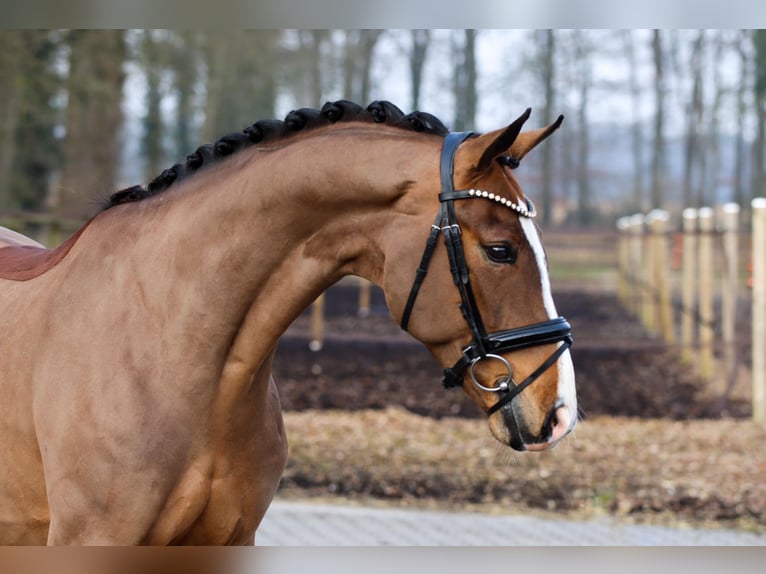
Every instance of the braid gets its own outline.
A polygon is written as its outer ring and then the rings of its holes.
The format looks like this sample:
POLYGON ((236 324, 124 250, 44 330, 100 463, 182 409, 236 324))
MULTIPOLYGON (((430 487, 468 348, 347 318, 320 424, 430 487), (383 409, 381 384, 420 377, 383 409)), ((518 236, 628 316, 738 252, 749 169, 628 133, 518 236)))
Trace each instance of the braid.
POLYGON ((341 122, 355 122, 378 123, 419 132, 444 136, 448 131, 442 122, 431 114, 416 111, 406 115, 395 105, 387 101, 374 101, 365 108, 346 99, 325 103, 321 109, 302 108, 289 112, 283 121, 272 119, 258 121, 247 127, 241 132, 225 135, 212 144, 202 145, 187 156, 184 163, 179 163, 165 170, 144 187, 137 185, 115 192, 106 200, 103 210, 125 203, 136 202, 166 190, 167 188, 213 163, 220 161, 247 147, 287 137, 293 134, 341 122))

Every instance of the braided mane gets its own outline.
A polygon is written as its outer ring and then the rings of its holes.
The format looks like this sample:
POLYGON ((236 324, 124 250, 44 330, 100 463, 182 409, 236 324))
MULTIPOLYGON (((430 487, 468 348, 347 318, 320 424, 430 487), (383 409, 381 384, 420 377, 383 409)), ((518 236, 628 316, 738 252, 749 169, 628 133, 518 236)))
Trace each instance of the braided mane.
POLYGON ((295 133, 341 122, 351 122, 380 123, 414 131, 444 136, 449 131, 440 120, 431 114, 416 111, 406 115, 395 105, 387 101, 376 101, 363 108, 359 105, 346 100, 325 103, 321 110, 303 108, 289 112, 284 120, 260 120, 245 128, 242 132, 225 135, 214 143, 203 145, 187 156, 185 163, 178 163, 165 170, 145 186, 137 185, 113 193, 104 204, 103 210, 125 203, 136 202, 166 190, 172 185, 208 166, 226 158, 246 147, 287 137, 295 133))

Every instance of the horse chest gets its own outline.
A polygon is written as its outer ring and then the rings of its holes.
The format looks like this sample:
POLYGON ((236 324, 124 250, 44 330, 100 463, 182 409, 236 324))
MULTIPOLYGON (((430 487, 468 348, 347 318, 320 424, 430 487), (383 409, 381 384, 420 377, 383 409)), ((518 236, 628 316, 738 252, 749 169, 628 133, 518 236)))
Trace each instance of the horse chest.
POLYGON ((181 479, 178 489, 170 497, 148 539, 151 543, 208 545, 231 544, 253 544, 255 532, 276 491, 286 458, 283 437, 275 436, 272 440, 262 441, 252 449, 216 452, 214 465, 209 476, 202 479, 191 474, 181 479))
POLYGON ((174 541, 189 544, 252 544, 256 530, 275 494, 287 460, 287 443, 276 390, 270 380, 268 408, 246 412, 242 416, 248 419, 241 424, 224 425, 212 445, 210 455, 212 463, 209 479, 198 487, 195 494, 198 501, 204 501, 204 505, 189 529, 174 541))

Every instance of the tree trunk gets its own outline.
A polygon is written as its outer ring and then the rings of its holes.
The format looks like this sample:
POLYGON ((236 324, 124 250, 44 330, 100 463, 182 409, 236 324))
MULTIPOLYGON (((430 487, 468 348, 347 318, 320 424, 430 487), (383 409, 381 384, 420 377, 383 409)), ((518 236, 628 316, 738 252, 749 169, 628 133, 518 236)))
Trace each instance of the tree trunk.
MULTIPOLYGON (((208 39, 208 90, 205 108, 205 120, 202 137, 206 141, 212 141, 227 133, 239 131, 256 120, 273 117, 276 94, 276 46, 279 32, 270 30, 211 33, 208 39)), ((316 72, 312 69, 311 75, 314 82, 316 72)))
POLYGON ((372 77, 371 71, 374 51, 382 32, 381 30, 358 30, 354 31, 346 31, 343 58, 343 72, 344 90, 343 97, 356 102, 363 106, 369 103, 371 98, 370 89, 372 77))
POLYGON ((195 141, 194 119, 195 113, 195 86, 198 82, 197 61, 199 57, 198 33, 190 31, 182 31, 177 33, 176 46, 171 59, 171 64, 174 75, 174 85, 177 101, 174 136, 175 157, 181 158, 192 151, 195 141))
POLYGON ((362 30, 360 39, 361 55, 359 72, 360 80, 360 101, 364 103, 368 103, 370 99, 371 83, 372 75, 371 73, 374 51, 382 32, 381 30, 362 30))
POLYGON ((652 49, 655 75, 655 106, 654 127, 651 174, 650 207, 653 209, 662 208, 664 196, 665 156, 664 121, 665 90, 664 67, 664 55, 662 43, 662 35, 660 31, 655 29, 653 32, 651 45, 652 49))
MULTIPOLYGON (((703 142, 703 151, 701 159, 702 174, 701 183, 701 205, 711 205, 718 202, 717 192, 721 179, 720 175, 722 162, 720 145, 721 141, 720 127, 721 121, 721 109, 723 105, 725 96, 724 80, 721 74, 721 67, 713 65, 713 79, 714 93, 709 120, 709 130, 703 142)), ((723 31, 713 31, 714 53, 714 62, 721 62, 723 58, 724 41, 722 37, 723 31)))
POLYGON ((475 51, 476 30, 468 29, 463 31, 463 38, 462 43, 456 40, 453 44, 453 51, 455 55, 455 62, 453 70, 453 90, 455 98, 455 111, 454 130, 459 131, 474 128, 477 106, 477 94, 476 90, 477 74, 475 51))
POLYGON ((160 80, 164 73, 163 64, 160 52, 162 48, 151 30, 144 30, 141 48, 141 57, 147 85, 145 96, 145 114, 143 121, 142 153, 145 160, 145 180, 149 181, 160 173, 165 163, 162 143, 163 139, 163 124, 161 111, 162 97, 160 85, 160 80))
POLYGON ((580 99, 577 114, 578 118, 577 173, 577 205, 578 221, 580 225, 587 226, 592 223, 593 218, 589 166, 589 150, 590 142, 587 116, 590 90, 593 82, 590 58, 590 49, 585 38, 580 31, 574 31, 577 78, 580 99))
POLYGON ((638 68, 636 58, 634 41, 632 31, 624 31, 623 36, 624 49, 629 68, 629 90, 632 114, 631 125, 631 145, 633 165, 633 175, 632 192, 630 204, 630 210, 636 212, 644 211, 644 168, 643 145, 643 132, 640 117, 640 109, 642 97, 641 89, 638 79, 638 68))
POLYGON ((750 61, 745 44, 751 42, 750 31, 741 30, 737 40, 736 47, 739 58, 739 80, 737 84, 737 126, 735 140, 732 201, 745 208, 746 199, 745 182, 745 158, 746 152, 744 136, 745 124, 747 113, 747 106, 746 101, 748 85, 746 78, 750 76, 750 61))
POLYGON ((692 78, 692 91, 687 110, 687 129, 685 139, 685 147, 683 181, 683 195, 682 199, 684 207, 701 207, 702 203, 701 176, 700 166, 701 158, 701 145, 699 131, 703 122, 703 83, 702 64, 705 34, 705 30, 700 30, 693 44, 690 63, 692 78))
MULTIPOLYGON (((554 30, 549 29, 541 32, 540 72, 543 86, 544 100, 543 116, 541 121, 544 126, 553 123, 553 116, 555 100, 555 79, 556 75, 555 62, 556 38, 554 30)), ((541 146, 542 162, 542 185, 541 192, 542 224, 546 226, 551 224, 552 220, 553 172, 553 146, 549 144, 541 146)))
POLYGON ((61 146, 55 135, 55 129, 60 123, 60 108, 53 103, 60 92, 61 78, 55 70, 55 64, 61 44, 61 33, 42 30, 31 30, 22 32, 23 53, 19 59, 20 78, 20 90, 18 102, 18 118, 13 136, 14 151, 9 184, 11 202, 14 206, 26 210, 44 210, 51 188, 51 182, 54 172, 61 164, 61 146))
POLYGON ((309 30, 301 33, 302 43, 308 59, 308 94, 310 102, 307 102, 308 105, 315 106, 320 105, 323 97, 322 50, 322 46, 327 36, 327 31, 323 30, 309 30))
POLYGON ((411 85, 411 110, 418 110, 420 106, 420 101, 423 78, 423 71, 430 39, 430 30, 426 29, 416 29, 410 31, 412 43, 412 46, 409 57, 409 62, 411 85))
POLYGON ((357 93, 355 88, 356 68, 356 58, 359 40, 359 30, 346 30, 344 36, 343 65, 343 98, 359 103, 363 105, 365 103, 358 101, 357 93))
POLYGON ((10 189, 11 171, 16 147, 14 142, 18 117, 21 91, 21 68, 20 63, 24 55, 23 31, 5 30, 0 33, 0 92, 0 211, 9 208, 11 200, 10 189))
POLYGON ((60 192, 54 204, 61 215, 72 217, 85 217, 92 209, 92 202, 104 198, 114 191, 119 155, 119 133, 122 122, 122 90, 124 78, 123 64, 127 55, 123 30, 80 30, 71 32, 69 37, 70 57, 66 135, 64 147, 65 163, 60 192))
POLYGON ((764 154, 766 146, 766 30, 755 30, 753 38, 755 49, 755 83, 754 90, 757 125, 757 135, 753 151, 753 161, 751 197, 761 197, 766 195, 766 172, 764 164, 765 160, 764 154))

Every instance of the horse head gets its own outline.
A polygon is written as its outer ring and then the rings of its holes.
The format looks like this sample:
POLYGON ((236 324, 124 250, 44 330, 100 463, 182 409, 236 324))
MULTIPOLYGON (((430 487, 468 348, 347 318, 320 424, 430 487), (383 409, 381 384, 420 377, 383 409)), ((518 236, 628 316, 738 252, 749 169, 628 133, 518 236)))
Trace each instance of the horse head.
POLYGON ((459 386, 488 414, 490 430, 499 441, 517 450, 543 450, 557 444, 577 423, 577 405, 573 368, 568 348, 572 342, 569 324, 558 315, 552 297, 545 253, 535 220, 536 208, 524 194, 514 172, 523 156, 559 127, 563 117, 544 129, 522 132, 522 126, 530 115, 530 109, 506 128, 477 136, 471 133, 447 134, 441 149, 439 184, 421 185, 422 200, 434 214, 434 198, 438 196, 438 207, 419 264, 415 260, 421 251, 403 238, 400 254, 413 262, 410 269, 386 272, 390 307, 403 328, 425 344, 445 369, 444 386, 459 386), (395 281, 410 287, 395 289, 391 283, 395 281))

